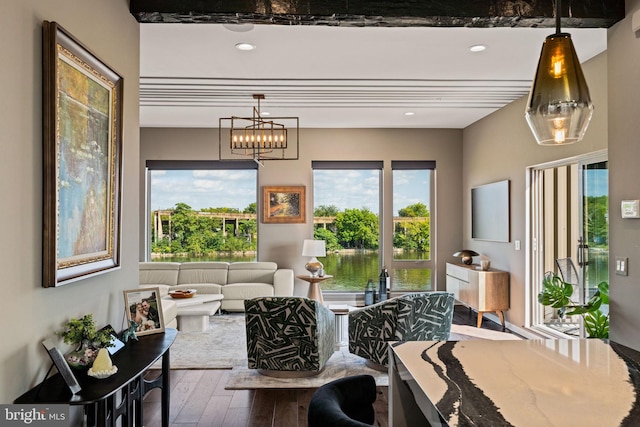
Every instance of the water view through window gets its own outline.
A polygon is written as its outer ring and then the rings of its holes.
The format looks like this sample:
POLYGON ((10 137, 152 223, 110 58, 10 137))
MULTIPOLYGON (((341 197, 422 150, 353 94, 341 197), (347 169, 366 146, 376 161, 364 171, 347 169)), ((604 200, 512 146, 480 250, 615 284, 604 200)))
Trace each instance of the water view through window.
MULTIPOLYGON (((149 169, 149 230, 148 235, 151 260, 157 262, 223 261, 228 262, 255 261, 257 244, 257 171, 253 169, 168 169, 149 169)), ((379 166, 351 169, 313 169, 314 222, 314 238, 326 240, 327 256, 321 259, 327 273, 335 277, 322 283, 323 291, 350 292, 361 292, 370 278, 376 283, 382 267, 380 263, 380 216, 382 161, 379 166)), ((429 260, 431 247, 430 230, 430 171, 394 171, 393 202, 393 254, 387 267, 392 275, 392 291, 429 290, 431 285, 431 268, 415 268, 416 261, 429 260), (409 266, 402 265, 402 261, 408 262, 409 266)))

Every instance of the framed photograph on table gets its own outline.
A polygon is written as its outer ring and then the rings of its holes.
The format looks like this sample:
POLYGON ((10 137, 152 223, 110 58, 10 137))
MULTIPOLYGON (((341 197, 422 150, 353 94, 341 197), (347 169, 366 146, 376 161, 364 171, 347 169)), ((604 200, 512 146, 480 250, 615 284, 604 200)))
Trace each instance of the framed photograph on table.
POLYGON ((162 332, 165 330, 161 301, 160 288, 148 288, 122 291, 124 292, 125 307, 128 324, 132 321, 136 323, 135 334, 139 336, 162 332))
POLYGON ((265 186, 263 189, 263 202, 262 223, 305 223, 305 186, 265 186))
POLYGON ((81 389, 81 387, 67 362, 58 348, 54 346, 50 340, 46 340, 42 342, 42 344, 46 350, 56 368, 73 394, 77 394, 81 389))
POLYGON ((44 21, 43 26, 43 263, 43 287, 54 287, 120 268, 120 244, 123 78, 56 23, 44 21))

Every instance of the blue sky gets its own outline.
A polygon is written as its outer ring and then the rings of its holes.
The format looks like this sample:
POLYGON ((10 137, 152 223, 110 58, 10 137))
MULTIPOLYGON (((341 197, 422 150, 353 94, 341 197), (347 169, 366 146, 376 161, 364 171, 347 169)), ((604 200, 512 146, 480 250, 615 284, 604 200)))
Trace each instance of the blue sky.
MULTIPOLYGON (((257 201, 256 192, 256 170, 236 170, 184 171, 180 170, 168 171, 153 170, 151 174, 151 210, 172 208, 179 202, 185 203, 195 210, 211 207, 228 207, 243 210, 251 203, 257 201)), ((314 175, 314 206, 327 205, 335 205, 341 210, 348 208, 367 208, 378 214, 379 198, 379 170, 315 170, 314 175)), ((398 209, 419 202, 427 204, 429 191, 427 173, 423 171, 395 171, 394 194, 396 198, 394 205, 394 216, 398 209)))
POLYGON ((588 170, 586 175, 585 192, 585 196, 599 196, 608 194, 608 169, 596 169, 594 170, 588 170))

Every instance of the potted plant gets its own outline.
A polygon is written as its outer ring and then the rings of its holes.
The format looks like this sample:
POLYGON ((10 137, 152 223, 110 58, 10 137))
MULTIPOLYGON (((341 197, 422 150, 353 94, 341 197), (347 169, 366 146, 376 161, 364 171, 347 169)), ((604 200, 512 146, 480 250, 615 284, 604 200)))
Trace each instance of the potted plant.
POLYGON ((609 314, 604 314, 600 309, 602 304, 609 304, 609 284, 606 282, 602 282, 598 285, 598 289, 594 295, 584 304, 575 303, 571 298, 574 289, 572 284, 564 282, 559 276, 551 272, 547 272, 544 277, 543 282, 543 289, 538 295, 538 302, 545 306, 549 306, 558 309, 558 314, 560 318, 573 315, 581 315, 584 320, 584 326, 589 338, 600 338, 607 339, 609 335, 609 314))
POLYGON ((58 335, 63 338, 64 342, 76 346, 74 350, 66 354, 65 358, 68 364, 75 368, 89 368, 93 362, 100 348, 111 346, 111 336, 108 330, 97 330, 91 314, 88 314, 79 319, 73 318, 66 322, 63 330, 59 331, 58 335))

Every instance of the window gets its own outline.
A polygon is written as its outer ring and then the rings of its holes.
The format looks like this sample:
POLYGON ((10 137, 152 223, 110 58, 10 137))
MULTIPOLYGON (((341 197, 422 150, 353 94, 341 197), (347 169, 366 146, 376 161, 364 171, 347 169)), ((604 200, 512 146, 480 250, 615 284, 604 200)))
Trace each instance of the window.
POLYGON ((435 167, 435 162, 429 161, 392 161, 392 204, 393 208, 392 235, 392 257, 385 257, 392 260, 390 264, 393 291, 424 291, 433 289, 431 281, 432 261, 431 257, 432 239, 432 207, 434 203, 433 196, 433 175, 435 167))
POLYGON ((323 291, 341 291, 358 292, 363 290, 369 278, 376 281, 380 270, 379 258, 380 226, 380 195, 382 162, 320 162, 314 161, 312 165, 313 169, 314 239, 326 240, 327 256, 322 260, 326 273, 340 275, 322 283, 323 291))
POLYGON ((254 162, 176 161, 147 161, 147 210, 149 221, 147 230, 148 256, 151 261, 252 261, 256 260, 257 236, 257 166, 254 162))
POLYGON ((391 161, 392 185, 386 197, 383 191, 383 161, 346 161, 342 162, 314 161, 313 166, 314 238, 326 240, 327 256, 322 261, 328 274, 334 274, 339 277, 322 282, 323 291, 337 291, 360 292, 371 278, 376 284, 382 267, 388 268, 391 276, 391 292, 402 292, 432 289, 431 279, 432 261, 431 257, 432 245, 431 228, 433 224, 432 210, 434 205, 433 194, 433 175, 436 162, 426 161, 391 161))

